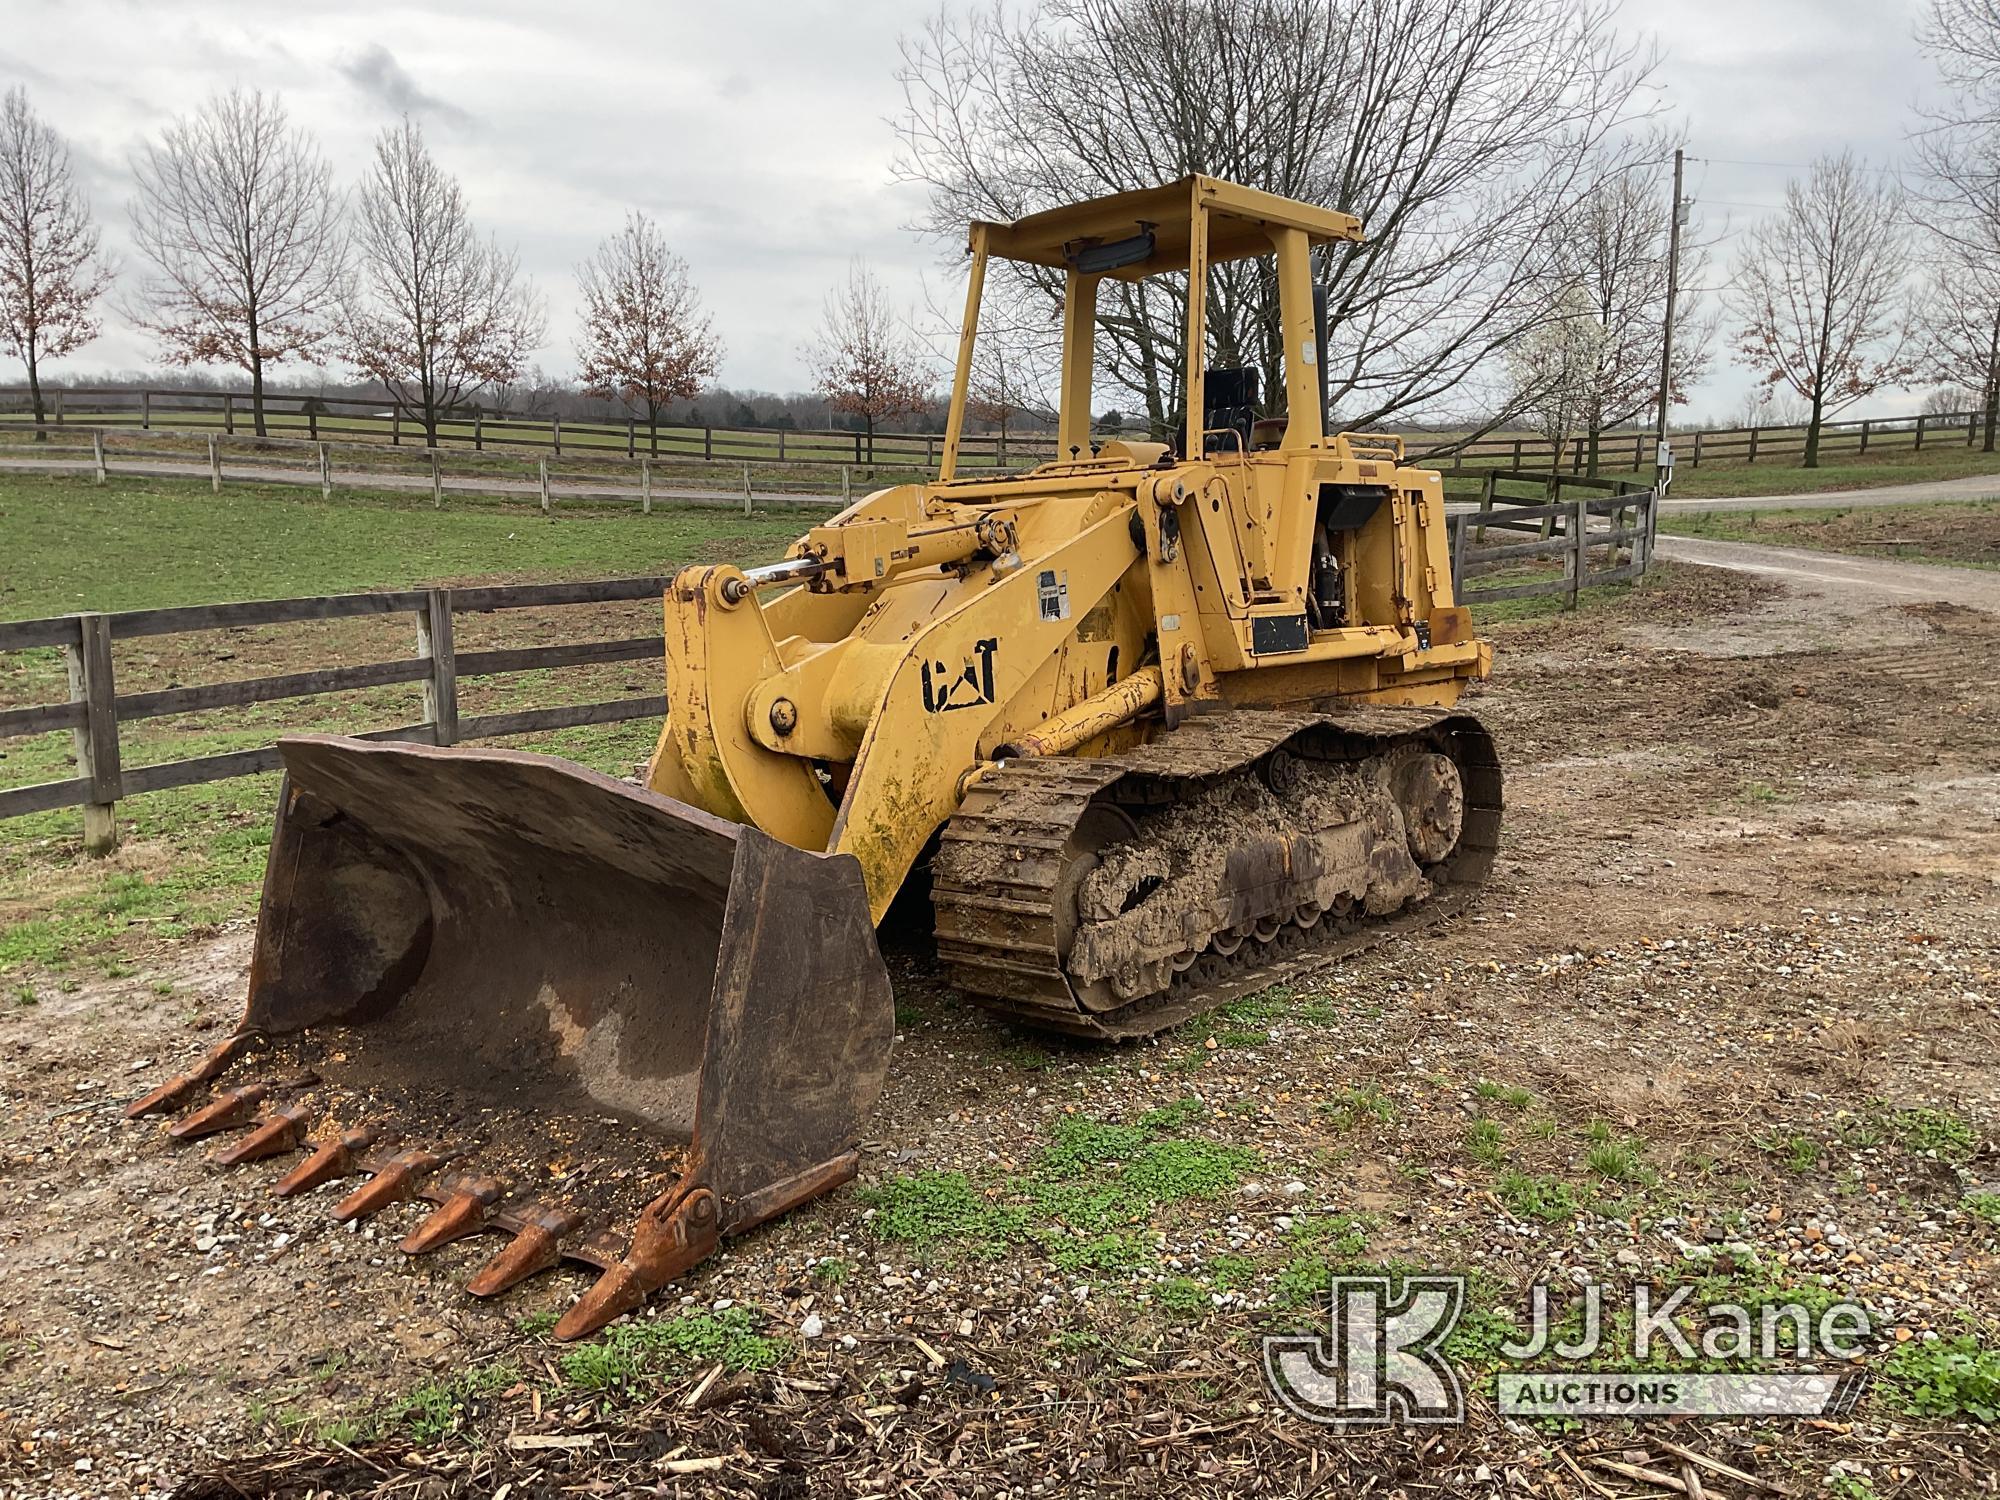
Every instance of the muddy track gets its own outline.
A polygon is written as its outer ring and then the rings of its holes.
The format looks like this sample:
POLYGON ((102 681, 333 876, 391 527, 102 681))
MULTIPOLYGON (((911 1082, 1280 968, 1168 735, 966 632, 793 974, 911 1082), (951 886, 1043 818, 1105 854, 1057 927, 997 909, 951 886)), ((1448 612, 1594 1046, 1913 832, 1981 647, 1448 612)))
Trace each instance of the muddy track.
POLYGON ((1169 735, 1115 757, 1015 761, 973 788, 944 833, 933 867, 938 953, 953 981, 989 1009, 1030 1026, 1096 1040, 1143 1037, 1313 966, 1330 962, 1404 932, 1444 920, 1470 904, 1497 853, 1501 797, 1499 766, 1486 731, 1473 716, 1440 710, 1356 708, 1332 712, 1234 711, 1194 718, 1169 735), (1357 766, 1407 745, 1442 751, 1457 765, 1464 789, 1464 827, 1454 853, 1426 870, 1431 895, 1405 910, 1378 917, 1330 913, 1308 927, 1284 920, 1229 953, 1207 950, 1164 989, 1114 1008, 1093 1010, 1078 1000, 1060 934, 1064 902, 1074 900, 1063 879, 1079 826, 1094 808, 1125 805, 1182 806, 1231 777, 1245 775, 1282 752, 1307 761, 1357 766))

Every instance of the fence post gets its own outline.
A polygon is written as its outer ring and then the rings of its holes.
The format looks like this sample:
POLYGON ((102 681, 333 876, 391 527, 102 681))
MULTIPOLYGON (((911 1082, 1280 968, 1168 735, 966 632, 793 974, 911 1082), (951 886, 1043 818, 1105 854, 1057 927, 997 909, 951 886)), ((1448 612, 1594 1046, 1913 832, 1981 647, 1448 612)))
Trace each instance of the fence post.
POLYGON ((1691 467, 1700 467, 1703 433, 1698 428, 1693 435, 1693 444, 1691 460, 1691 467))
POLYGON ((331 493, 330 471, 327 444, 320 443, 317 450, 320 477, 323 499, 330 499, 331 493))
POLYGON ((841 467, 843 508, 851 504, 851 467, 844 463, 841 467))
POLYGON ((474 429, 475 451, 483 451, 483 408, 476 406, 474 417, 474 429))
POLYGON ((1569 587, 1567 592, 1568 608, 1572 610, 1578 608, 1580 590, 1586 567, 1587 498, 1571 502, 1566 520, 1571 530, 1570 569, 1569 587))
POLYGON ((627 426, 627 454, 628 460, 636 457, 636 424, 635 419, 628 417, 627 426))
POLYGON ((1483 481, 1479 508, 1480 518, 1476 533, 1477 540, 1483 544, 1486 532, 1486 520, 1494 506, 1497 486, 1498 472, 1492 469, 1488 469, 1483 481))
POLYGON ((219 438, 211 432, 207 439, 209 460, 213 492, 219 494, 221 487, 221 470, 219 452, 219 438))
POLYGON ((1868 450, 1871 427, 1870 419, 1862 419, 1860 426, 1859 454, 1865 455, 1868 450))
POLYGON ((451 745, 458 740, 458 724, 452 603, 452 591, 446 587, 426 590, 426 608, 417 612, 418 628, 417 654, 431 662, 431 671, 423 686, 423 711, 425 720, 434 726, 434 744, 451 745))
POLYGON ((141 409, 142 413, 142 430, 150 430, 150 410, 151 390, 142 391, 141 409))
POLYGON ((61 427, 64 422, 64 390, 58 386, 53 393, 53 405, 54 425, 61 427))
POLYGON ((743 467, 743 482, 744 486, 743 509, 744 515, 748 516, 752 514, 752 495, 750 467, 746 462, 743 467))
POLYGON ((85 705, 85 722, 72 730, 74 751, 81 777, 90 783, 84 814, 84 850, 90 857, 103 857, 116 850, 118 839, 114 807, 121 791, 121 770, 109 617, 101 613, 81 613, 74 617, 79 630, 77 644, 64 646, 71 701, 85 705))
POLYGON ((550 514, 551 500, 548 460, 547 455, 538 457, 538 465, 540 508, 544 514, 550 514))
POLYGON ((1746 464, 1754 465, 1757 454, 1760 429, 1753 426, 1749 431, 1748 449, 1746 460, 1746 464))
POLYGON ((224 421, 224 431, 226 435, 233 435, 234 430, 233 421, 234 410, 233 399, 233 394, 225 392, 222 397, 224 421))
POLYGON ((94 429, 92 435, 95 466, 95 483, 104 484, 109 476, 105 450, 103 429, 94 429))
MULTIPOLYGON (((703 430, 703 461, 712 461, 712 441, 713 429, 704 425, 703 430)), ((656 446, 657 440, 657 429, 655 425, 653 435, 653 440, 656 446)))
POLYGON ((786 433, 781 427, 777 432, 777 457, 780 462, 784 461, 786 457, 786 433))
POLYGON ((1512 440, 1512 459, 1510 467, 1517 472, 1521 468, 1522 460, 1522 440, 1517 437, 1512 440))
POLYGON ((642 514, 650 515, 652 511, 652 494, 650 458, 640 460, 641 465, 642 495, 642 514))
POLYGON ((854 452, 854 463, 858 466, 863 462, 862 447, 862 434, 858 431, 853 434, 854 452))
POLYGON ((561 450, 561 421, 559 412, 552 411, 551 417, 552 437, 552 447, 555 454, 560 456, 561 450))
POLYGON ((1449 518, 1450 573, 1453 603, 1458 604, 1463 591, 1463 579, 1467 541, 1466 533, 1469 517, 1463 514, 1456 514, 1449 518))
POLYGON ((392 406, 392 446, 400 446, 400 438, 401 416, 400 406, 392 406))
POLYGON ((441 508, 443 495, 439 454, 437 449, 433 448, 429 453, 434 508, 441 508))
POLYGON ((1967 434, 1966 445, 1969 449, 1974 446, 1980 417, 1976 414, 1969 414, 1966 422, 1967 434))
POLYGON ((1923 414, 1919 414, 1916 419, 1913 451, 1920 451, 1924 442, 1926 418, 1923 414))

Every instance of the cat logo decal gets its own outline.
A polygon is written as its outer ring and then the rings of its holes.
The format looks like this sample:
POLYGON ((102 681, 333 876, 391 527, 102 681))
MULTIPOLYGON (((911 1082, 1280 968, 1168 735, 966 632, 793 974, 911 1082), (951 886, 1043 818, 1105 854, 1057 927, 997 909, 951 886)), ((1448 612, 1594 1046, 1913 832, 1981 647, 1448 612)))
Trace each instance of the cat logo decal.
POLYGON ((993 661, 997 646, 996 638, 978 640, 956 672, 943 661, 926 661, 922 667, 923 704, 926 711, 934 714, 995 703, 993 661))

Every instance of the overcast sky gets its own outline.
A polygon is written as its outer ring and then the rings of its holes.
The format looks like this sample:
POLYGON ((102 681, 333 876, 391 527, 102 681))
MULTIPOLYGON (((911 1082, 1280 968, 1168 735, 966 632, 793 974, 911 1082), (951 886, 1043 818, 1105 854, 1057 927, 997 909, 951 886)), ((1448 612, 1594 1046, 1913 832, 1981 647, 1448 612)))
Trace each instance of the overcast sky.
MULTIPOLYGON (((573 266, 634 207, 654 216, 691 267, 729 348, 721 378, 735 386, 787 391, 805 383, 797 348, 817 321, 824 292, 855 254, 865 256, 906 302, 919 303, 922 277, 955 300, 961 282, 939 246, 911 233, 922 190, 895 183, 898 40, 936 9, 935 0, 599 3, 585 9, 546 4, 347 0, 337 8, 138 0, 0 0, 0 87, 25 83, 38 110, 70 139, 110 247, 134 270, 125 215, 132 152, 168 119, 235 83, 278 91, 349 181, 364 170, 374 134, 407 110, 422 119, 438 157, 462 178, 478 222, 517 249, 549 303, 549 340, 538 359, 551 373, 573 372, 573 266)), ((1689 188, 1712 227, 1744 225, 1778 202, 1793 165, 1847 146, 1881 164, 1900 158, 1912 102, 1929 86, 1929 68, 1912 41, 1916 0, 1652 0, 1625 5, 1626 29, 1652 35, 1666 52, 1667 99, 1691 132, 1689 188)), ((74 372, 148 369, 152 347, 111 313, 103 338, 57 368, 74 372)), ((1729 416, 1749 382, 1723 359, 1694 397, 1692 416, 1729 416)), ((1877 397, 1871 410, 1906 409, 1914 398, 1877 397)), ((0 380, 20 380, 20 368, 0 358, 0 380)))

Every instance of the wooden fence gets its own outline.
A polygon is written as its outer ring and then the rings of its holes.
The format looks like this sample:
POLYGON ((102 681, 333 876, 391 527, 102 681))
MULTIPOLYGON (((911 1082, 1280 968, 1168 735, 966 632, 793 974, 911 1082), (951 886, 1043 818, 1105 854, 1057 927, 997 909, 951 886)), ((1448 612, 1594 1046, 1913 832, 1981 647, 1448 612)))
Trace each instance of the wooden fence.
MULTIPOLYGON (((517 450, 755 465, 856 466, 935 473, 942 443, 940 434, 695 426, 518 415, 475 405, 455 410, 440 425, 436 446, 485 451, 517 450)), ((1524 433, 1475 437, 1417 430, 1404 434, 1411 457, 1457 475, 1487 468, 1644 472, 1653 464, 1653 437, 1649 429, 1601 432, 1594 464, 1587 436, 1560 442, 1524 433)), ((245 393, 201 390, 69 387, 44 390, 49 427, 219 430, 226 437, 253 431, 251 398, 245 393)), ((424 448, 428 445, 421 421, 386 398, 324 397, 292 393, 265 396, 265 425, 270 435, 424 448)), ((1832 458, 1912 449, 1947 441, 1975 447, 1984 435, 1984 412, 1967 411, 1896 418, 1840 419, 1822 424, 1821 452, 1832 458)), ((1704 463, 1769 461, 1803 455, 1806 429, 1795 425, 1673 431, 1676 460, 1692 468, 1704 463)), ((1055 458, 1053 432, 967 433, 961 444, 961 469, 1004 469, 1055 458)), ((0 424, 32 412, 26 388, 0 387, 0 424)))
POLYGON ((653 636, 462 652, 453 648, 453 621, 461 614, 658 598, 669 580, 664 575, 586 582, 404 590, 64 616, 0 623, 0 651, 60 647, 68 665, 69 695, 63 702, 0 709, 0 739, 70 729, 78 776, 0 791, 0 818, 77 805, 85 808, 85 849, 99 855, 116 847, 115 805, 123 796, 265 772, 281 764, 276 747, 212 754, 129 769, 121 767, 120 727, 149 718, 398 684, 422 684, 423 720, 359 736, 442 745, 664 715, 665 697, 657 694, 476 716, 458 713, 458 684, 463 678, 663 657, 663 637, 653 636), (115 680, 112 651, 114 642, 208 630, 400 614, 411 616, 416 630, 414 654, 400 659, 148 692, 120 693, 115 680))
MULTIPOLYGON (((226 481, 317 488, 329 499, 336 487, 426 492, 441 507, 447 494, 537 500, 546 515, 561 500, 632 501, 650 515, 656 499, 676 504, 751 509, 754 504, 823 507, 832 503, 832 474, 815 470, 807 483, 827 490, 787 493, 753 480, 750 465, 700 466, 700 462, 607 454, 571 458, 569 471, 559 472, 546 454, 530 462, 515 455, 472 457, 461 450, 410 447, 386 451, 381 444, 272 437, 229 436, 215 431, 152 429, 145 439, 128 428, 40 428, 48 441, 28 441, 35 429, 0 426, 0 457, 31 468, 83 471, 103 483, 114 473, 207 477, 218 494, 226 481), (144 446, 172 441, 177 447, 144 446)), ((844 503, 853 497, 857 480, 865 487, 875 482, 873 471, 840 465, 839 490, 844 503)))
POLYGON ((1552 594, 1562 595, 1566 607, 1575 608, 1583 588, 1633 581, 1651 567, 1658 520, 1659 491, 1616 480, 1518 471, 1487 478, 1479 508, 1451 513, 1448 520, 1454 596, 1459 603, 1474 605, 1552 594), (1554 559, 1562 561, 1561 573, 1482 588, 1475 581, 1480 576, 1519 570, 1523 565, 1554 559), (1544 487, 1544 498, 1523 500, 1497 495, 1498 482, 1534 482, 1544 487), (1489 529, 1507 537, 1532 535, 1533 540, 1486 542, 1489 529), (1594 551, 1602 554, 1600 566, 1591 564, 1594 551))
MULTIPOLYGON (((385 443, 393 447, 451 447, 476 451, 541 450, 549 453, 727 463, 871 467, 936 471, 943 434, 693 426, 622 421, 580 421, 556 415, 522 416, 475 405, 454 410, 439 423, 436 445, 430 445, 420 417, 384 398, 322 397, 289 393, 264 397, 264 423, 267 436, 385 443)), ((225 437, 255 432, 252 398, 241 392, 70 387, 44 389, 45 425, 154 430, 218 429, 225 437)), ((998 469, 1054 456, 1053 433, 1030 438, 996 433, 964 435, 959 458, 961 470, 998 469)), ((32 424, 32 405, 26 388, 0 388, 0 418, 32 424)))

